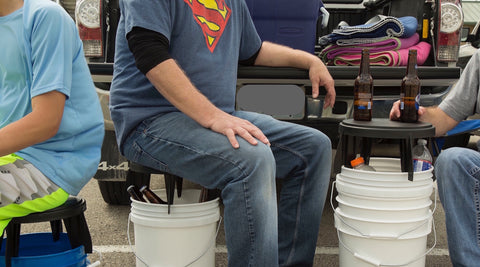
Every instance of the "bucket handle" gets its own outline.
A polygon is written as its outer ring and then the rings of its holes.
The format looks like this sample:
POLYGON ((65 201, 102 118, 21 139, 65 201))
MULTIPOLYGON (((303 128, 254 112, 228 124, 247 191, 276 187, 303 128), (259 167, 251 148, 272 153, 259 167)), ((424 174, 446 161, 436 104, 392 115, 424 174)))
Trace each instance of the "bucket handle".
POLYGON ((342 246, 356 258, 373 265, 378 267, 383 266, 389 267, 404 266, 410 265, 412 263, 427 255, 433 250, 436 245, 437 240, 436 235, 436 230, 434 220, 432 216, 432 222, 434 237, 434 242, 431 248, 429 248, 426 252, 421 255, 416 257, 408 262, 403 264, 383 264, 376 260, 368 256, 362 255, 355 252, 350 248, 343 243, 339 234, 339 232, 337 229, 337 234, 339 242, 342 246))
MULTIPOLYGON (((332 187, 330 197, 330 204, 337 218, 340 220, 347 226, 355 231, 363 237, 371 238, 386 239, 398 239, 405 235, 410 233, 416 230, 426 224, 429 220, 429 218, 425 219, 421 224, 417 225, 406 231, 405 232, 398 235, 380 235, 364 234, 364 233, 348 223, 344 220, 343 219, 341 215, 337 214, 337 212, 333 204, 333 194, 336 183, 336 181, 332 181, 332 187)), ((434 208, 432 212, 432 222, 433 220, 433 215, 436 209, 437 205, 437 191, 434 187, 435 194, 434 203, 434 208)))
MULTIPOLYGON (((216 240, 216 238, 219 232, 222 220, 222 216, 219 216, 219 221, 217 227, 216 232, 214 237, 211 238, 214 240, 210 240, 211 245, 207 247, 205 251, 200 255, 184 266, 184 267, 188 267, 194 263, 206 254, 215 243, 211 241, 216 240)), ((135 250, 132 245, 130 235, 130 231, 131 215, 130 213, 128 217, 127 228, 127 237, 130 248, 137 259, 139 259, 144 265, 148 267, 149 266, 145 261, 144 259, 137 255, 135 250)))

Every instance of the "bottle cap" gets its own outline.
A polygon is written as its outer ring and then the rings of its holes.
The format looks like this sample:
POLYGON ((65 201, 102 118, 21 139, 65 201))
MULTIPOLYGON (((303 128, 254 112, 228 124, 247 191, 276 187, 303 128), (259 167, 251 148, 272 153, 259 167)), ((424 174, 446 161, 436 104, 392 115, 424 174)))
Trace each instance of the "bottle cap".
POLYGON ((145 185, 143 186, 138 190, 141 192, 145 191, 148 187, 149 186, 145 185))
POLYGON ((417 142, 417 144, 422 145, 426 145, 427 143, 428 142, 424 139, 418 139, 417 142))
POLYGON ((351 166, 354 167, 359 165, 363 163, 364 163, 364 158, 360 156, 360 157, 357 158, 351 161, 351 166))

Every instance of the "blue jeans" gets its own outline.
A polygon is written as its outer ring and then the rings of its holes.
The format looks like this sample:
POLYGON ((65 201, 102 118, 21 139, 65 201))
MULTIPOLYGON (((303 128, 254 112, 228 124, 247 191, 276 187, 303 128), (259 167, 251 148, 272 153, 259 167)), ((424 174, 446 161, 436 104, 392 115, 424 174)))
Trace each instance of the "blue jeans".
POLYGON ((331 143, 327 136, 315 129, 291 123, 276 120, 269 116, 248 112, 237 111, 234 115, 252 122, 270 139, 271 147, 260 142, 255 147, 237 136, 241 148, 234 149, 225 136, 202 127, 184 114, 176 112, 160 115, 142 122, 126 140, 124 154, 130 160, 174 174, 210 189, 216 188, 221 189, 224 208, 224 220, 229 266, 312 266, 320 222, 330 179, 331 159, 331 143), (276 185, 276 178, 282 179, 282 188, 277 206, 276 185))
POLYGON ((471 149, 463 148, 450 148, 441 152, 435 163, 435 172, 439 189, 440 198, 445 211, 448 242, 449 251, 451 260, 454 266, 478 266, 480 259, 480 157, 480 153, 471 149))

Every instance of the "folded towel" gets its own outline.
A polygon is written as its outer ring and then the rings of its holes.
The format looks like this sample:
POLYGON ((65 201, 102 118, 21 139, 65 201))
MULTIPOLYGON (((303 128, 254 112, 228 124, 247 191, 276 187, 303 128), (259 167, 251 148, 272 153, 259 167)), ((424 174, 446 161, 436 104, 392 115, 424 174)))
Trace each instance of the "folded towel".
POLYGON ((408 62, 408 51, 411 49, 416 49, 417 51, 417 65, 420 66, 424 64, 430 54, 431 46, 429 43, 423 42, 421 42, 416 45, 411 47, 408 49, 402 49, 397 51, 399 56, 399 61, 398 65, 401 66, 406 66, 408 62))
MULTIPOLYGON (((396 66, 398 63, 398 53, 395 51, 386 51, 370 54, 370 66, 396 66)), ((361 55, 355 54, 343 54, 345 55, 337 56, 329 63, 338 66, 359 66, 361 62, 361 55)))
POLYGON ((416 31, 418 24, 417 18, 410 16, 402 17, 398 18, 389 16, 380 16, 380 15, 373 18, 365 24, 353 26, 347 26, 343 25, 338 28, 340 29, 334 29, 331 34, 326 35, 319 38, 319 44, 325 46, 334 43, 338 40, 343 39, 363 38, 392 37, 407 38, 413 35, 416 31))
MULTIPOLYGON (((326 62, 327 62, 338 56, 345 54, 360 54, 364 48, 368 48, 371 53, 377 53, 386 51, 397 50, 407 48, 412 46, 418 43, 419 39, 419 35, 416 33, 408 38, 384 37, 378 38, 374 38, 376 42, 365 43, 361 44, 359 41, 357 45, 346 45, 342 46, 338 45, 330 45, 321 51, 319 56, 326 62)), ((357 40, 356 38, 351 40, 357 40)))
MULTIPOLYGON (((375 66, 406 66, 408 61, 408 51, 411 49, 417 49, 417 65, 422 66, 427 59, 430 52, 431 46, 429 43, 421 42, 417 44, 408 48, 400 49, 397 51, 386 51, 374 53, 370 53, 370 65, 375 66)), ((356 66, 360 65, 361 59, 361 54, 356 54, 344 54, 337 56, 333 59, 329 61, 329 65, 330 64, 341 66, 349 65, 352 66, 356 66)))

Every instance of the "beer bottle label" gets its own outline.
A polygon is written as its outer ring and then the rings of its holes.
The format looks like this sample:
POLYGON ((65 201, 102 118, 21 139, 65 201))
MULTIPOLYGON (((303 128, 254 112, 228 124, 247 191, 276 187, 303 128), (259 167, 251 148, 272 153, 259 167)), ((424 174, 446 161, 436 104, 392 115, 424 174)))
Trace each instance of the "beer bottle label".
POLYGON ((363 110, 369 110, 372 108, 372 104, 370 100, 371 98, 371 93, 358 93, 358 98, 355 102, 355 106, 356 105, 358 109, 363 110))
POLYGON ((415 111, 416 109, 418 111, 420 104, 420 94, 418 94, 414 97, 408 97, 402 96, 400 102, 400 110, 405 110, 406 106, 415 107, 415 111))
POLYGON ((418 95, 415 97, 415 107, 417 111, 419 110, 420 102, 420 94, 416 94, 418 95))

